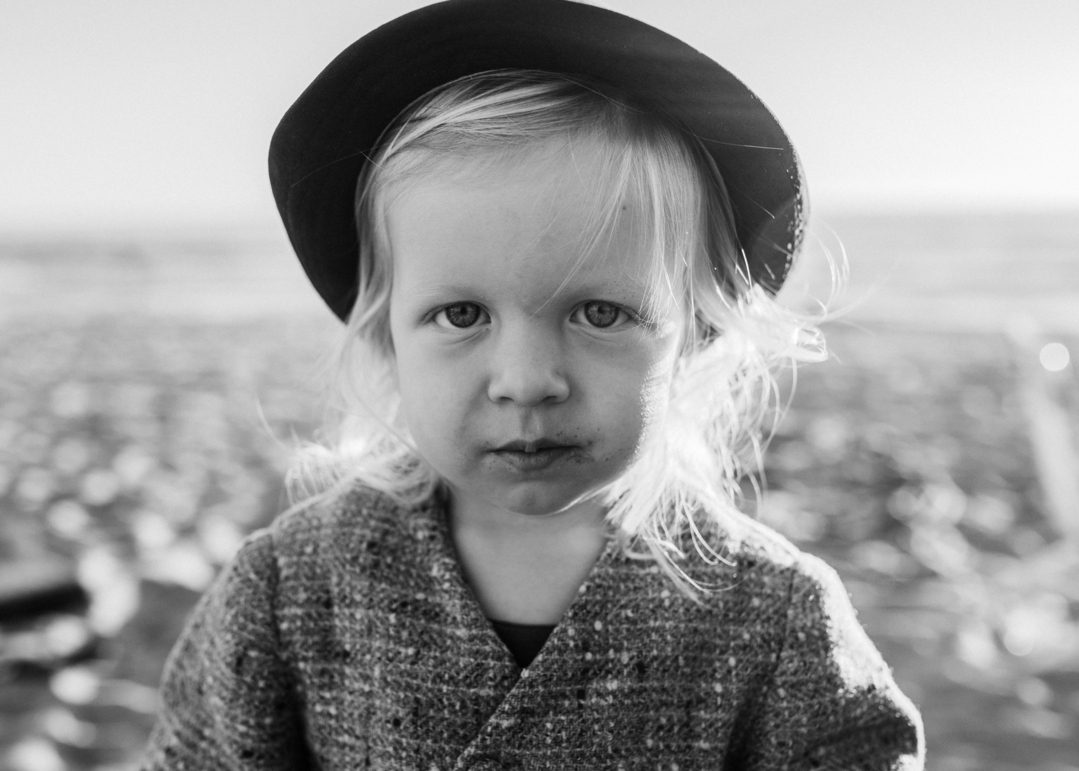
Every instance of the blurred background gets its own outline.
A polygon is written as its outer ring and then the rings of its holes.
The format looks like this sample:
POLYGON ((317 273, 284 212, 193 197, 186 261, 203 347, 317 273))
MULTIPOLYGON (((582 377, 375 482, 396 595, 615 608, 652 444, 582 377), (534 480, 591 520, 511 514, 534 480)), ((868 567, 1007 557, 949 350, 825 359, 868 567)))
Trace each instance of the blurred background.
MULTIPOLYGON (((794 401, 766 456, 768 491, 758 516, 840 569, 863 623, 926 718, 930 769, 1079 769, 1079 395, 1074 359, 1079 353, 1079 9, 1072 0, 757 0, 610 0, 602 4, 662 27, 713 56, 749 84, 779 116, 803 156, 814 213, 808 248, 782 296, 798 308, 829 295, 827 254, 849 259, 850 277, 827 328, 833 359, 799 371, 794 401)), ((281 479, 295 440, 310 437, 320 413, 315 367, 337 327, 294 263, 268 189, 264 154, 277 119, 319 70, 358 35, 422 2, 391 1, 203 0, 156 4, 133 0, 0 0, 0 771, 133 768, 152 721, 162 663, 193 603, 247 532, 266 523, 284 506, 281 479)))

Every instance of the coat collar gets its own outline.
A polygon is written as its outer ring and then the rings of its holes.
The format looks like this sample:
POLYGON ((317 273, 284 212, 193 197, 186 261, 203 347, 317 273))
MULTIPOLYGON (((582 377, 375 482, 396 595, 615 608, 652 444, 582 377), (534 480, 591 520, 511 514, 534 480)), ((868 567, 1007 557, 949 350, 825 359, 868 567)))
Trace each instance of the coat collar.
MULTIPOLYGON (((701 608, 680 595, 652 562, 627 558, 616 541, 610 540, 564 615, 531 665, 520 670, 484 615, 459 566, 449 531, 444 502, 438 498, 416 508, 404 508, 382 500, 343 508, 322 541, 330 553, 331 629, 326 630, 346 663, 315 676, 326 696, 308 693, 335 710, 333 694, 351 693, 350 702, 363 707, 356 720, 389 741, 425 742, 425 737, 439 737, 439 769, 482 767, 484 760, 515 754, 518 738, 547 736, 570 747, 599 730, 598 720, 640 742, 652 723, 644 712, 629 720, 618 705, 640 701, 643 688, 652 688, 683 667, 682 655, 697 658, 703 639, 688 629, 702 627, 701 608)), ((325 655, 312 652, 312 658, 325 662, 325 655)), ((711 677, 703 671, 692 676, 711 677)))

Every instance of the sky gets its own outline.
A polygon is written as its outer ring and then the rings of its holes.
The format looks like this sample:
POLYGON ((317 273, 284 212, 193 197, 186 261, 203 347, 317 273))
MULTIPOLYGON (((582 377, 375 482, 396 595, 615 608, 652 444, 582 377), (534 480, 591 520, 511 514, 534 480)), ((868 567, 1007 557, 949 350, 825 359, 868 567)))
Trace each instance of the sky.
MULTIPOLYGON (((312 78, 344 47, 378 24, 426 3, 414 0, 0 0, 0 233, 265 225, 276 217, 266 175, 266 149, 276 122, 312 78)), ((1079 1, 1061 0, 606 0, 594 3, 627 13, 680 37, 723 64, 749 85, 779 117, 802 157, 814 207, 827 212, 1079 209, 1079 1)))

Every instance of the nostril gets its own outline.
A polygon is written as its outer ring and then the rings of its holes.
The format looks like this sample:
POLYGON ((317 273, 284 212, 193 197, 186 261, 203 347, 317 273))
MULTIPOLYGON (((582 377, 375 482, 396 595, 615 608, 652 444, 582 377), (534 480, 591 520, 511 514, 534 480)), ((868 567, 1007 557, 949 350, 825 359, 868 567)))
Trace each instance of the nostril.
POLYGON ((502 371, 492 378, 487 392, 491 401, 502 403, 514 403, 523 406, 534 406, 547 402, 560 402, 569 397, 569 387, 566 378, 554 371, 537 368, 528 370, 502 371))
POLYGON ((491 401, 498 403, 511 403, 523 406, 535 406, 545 403, 557 403, 565 400, 569 394, 569 390, 563 378, 552 377, 542 381, 526 382, 522 381, 514 382, 504 379, 497 381, 493 381, 488 391, 488 395, 491 401))

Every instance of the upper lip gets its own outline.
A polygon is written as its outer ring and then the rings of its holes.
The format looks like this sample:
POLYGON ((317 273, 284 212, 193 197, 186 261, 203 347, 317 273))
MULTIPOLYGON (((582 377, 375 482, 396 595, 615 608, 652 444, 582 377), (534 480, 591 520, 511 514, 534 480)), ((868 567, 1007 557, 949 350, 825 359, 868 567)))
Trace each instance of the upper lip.
POLYGON ((541 438, 534 440, 514 440, 492 448, 494 452, 517 452, 532 453, 546 449, 568 447, 569 445, 547 438, 541 438))

